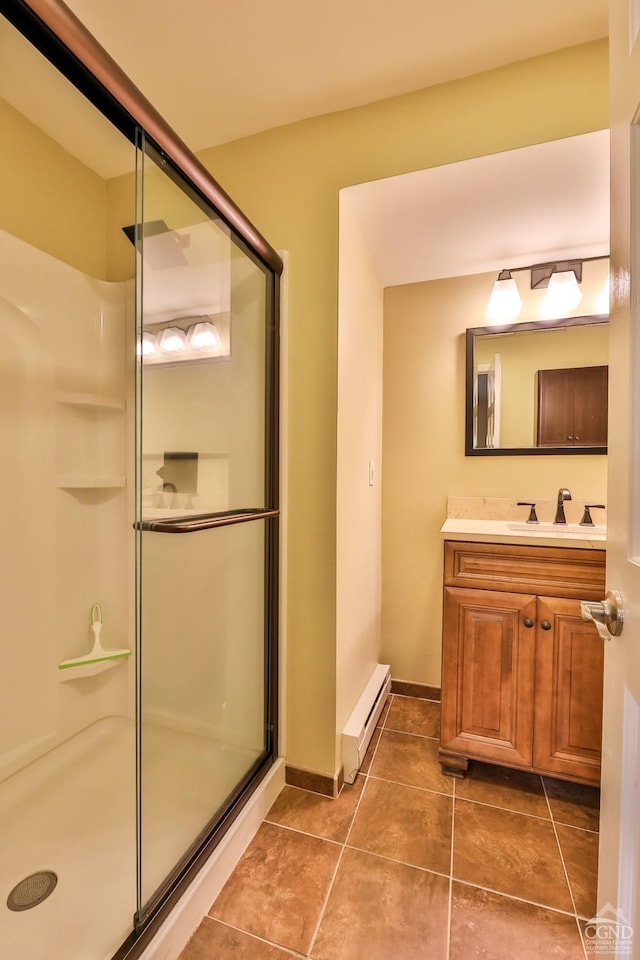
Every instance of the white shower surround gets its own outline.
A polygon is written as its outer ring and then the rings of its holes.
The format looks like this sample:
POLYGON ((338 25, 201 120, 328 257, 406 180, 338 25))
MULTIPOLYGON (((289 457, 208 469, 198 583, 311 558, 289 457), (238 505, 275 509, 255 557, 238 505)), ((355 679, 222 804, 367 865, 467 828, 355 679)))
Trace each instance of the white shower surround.
MULTIPOLYGON (((0 330, 14 351, 3 351, 8 373, 13 365, 23 379, 19 416, 0 424, 0 438, 9 450, 32 430, 31 451, 39 456, 18 480, 6 470, 8 512, 5 533, 17 573, 5 599, 16 615, 7 620, 12 662, 4 674, 5 744, 0 741, 0 896, 3 906, 11 889, 32 872, 53 870, 59 881, 51 896, 32 910, 14 913, 0 906, 0 941, 4 952, 22 959, 108 960, 130 933, 136 904, 136 797, 133 657, 100 676, 59 684, 57 663, 88 650, 88 610, 93 602, 102 601, 106 611, 105 645, 133 647, 133 617, 126 587, 133 577, 132 504, 125 488, 65 488, 59 480, 70 472, 132 475, 131 429, 122 400, 132 403, 132 384, 127 382, 127 323, 132 324, 132 284, 98 281, 0 230, 0 330), (108 441, 87 454, 84 443, 74 444, 68 427, 75 417, 92 431, 98 421, 108 441), (106 408, 82 409, 81 397, 107 397, 106 408), (60 460, 77 454, 85 461, 70 466, 60 460), (91 538, 108 531, 109 543, 91 538), (85 538, 77 551, 72 533, 85 538)), ((198 722, 177 702, 177 712, 154 711, 153 695, 144 720, 143 815, 143 900, 163 881, 168 867, 183 855, 258 755, 251 745, 256 738, 231 714, 210 724, 198 722)), ((278 759, 144 953, 145 960, 169 960, 177 955, 237 862, 284 783, 284 761, 278 759)), ((224 674, 237 678, 240 665, 231 659, 224 674)))
POLYGON ((0 333, 3 343, 0 388, 3 414, 0 430, 5 463, 0 478, 0 497, 5 505, 3 531, 7 560, 0 590, 3 612, 3 631, 7 641, 0 695, 4 722, 0 726, 0 781, 105 715, 133 716, 133 664, 98 678, 66 684, 57 683, 57 663, 90 650, 89 609, 99 601, 105 615, 105 647, 131 647, 133 615, 127 609, 127 579, 132 575, 133 547, 124 489, 90 487, 92 478, 127 474, 125 410, 67 404, 59 398, 77 394, 125 400, 125 332, 127 285, 96 280, 7 233, 0 230, 0 333), (61 485, 70 477, 88 485, 70 491, 61 485))
MULTIPOLYGON (((101 719, 5 781, 0 788, 0 892, 4 903, 0 918, 0 941, 4 955, 26 960, 48 960, 52 957, 72 960, 109 960, 131 931, 136 902, 135 741, 134 723, 120 716, 101 719), (41 870, 53 870, 59 881, 50 897, 29 911, 11 912, 4 905, 10 890, 24 877, 41 870)), ((144 723, 145 767, 142 790, 148 782, 151 802, 144 806, 143 830, 147 838, 143 866, 144 886, 152 891, 163 881, 167 863, 176 862, 235 786, 247 763, 246 753, 205 737, 178 732, 156 724, 144 723), (170 776, 179 766, 184 773, 183 779, 170 776)), ((265 782, 255 799, 261 819, 282 784, 265 782), (266 798, 261 807, 259 799, 267 788, 266 798)), ((241 821, 235 831, 240 844, 235 863, 255 829, 255 824, 242 834, 241 821)), ((209 884, 226 880, 228 871, 209 879, 209 884)), ((205 896, 215 896, 210 887, 205 896)))

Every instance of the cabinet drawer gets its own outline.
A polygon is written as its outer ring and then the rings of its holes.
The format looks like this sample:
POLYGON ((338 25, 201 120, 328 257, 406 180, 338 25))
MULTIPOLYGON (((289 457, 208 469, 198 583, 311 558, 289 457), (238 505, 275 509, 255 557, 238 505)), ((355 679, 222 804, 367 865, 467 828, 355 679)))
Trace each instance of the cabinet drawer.
POLYGON ((445 541, 444 582, 446 586, 507 591, 513 593, 530 593, 561 597, 600 600, 605 593, 605 551, 580 548, 558 548, 554 547, 445 541))

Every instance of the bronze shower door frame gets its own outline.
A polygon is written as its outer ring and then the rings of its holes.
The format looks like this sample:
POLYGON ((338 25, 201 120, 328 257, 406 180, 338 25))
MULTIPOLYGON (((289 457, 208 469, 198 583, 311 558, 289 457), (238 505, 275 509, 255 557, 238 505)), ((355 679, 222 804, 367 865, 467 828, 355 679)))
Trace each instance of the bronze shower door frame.
MULTIPOLYGON (((207 835, 202 835, 180 863, 166 888, 162 887, 152 912, 140 921, 112 960, 135 960, 148 945, 162 923, 212 853, 277 757, 278 729, 278 554, 279 526, 279 282, 283 267, 282 259, 140 91, 61 0, 0 0, 0 13, 20 31, 135 146, 141 133, 160 155, 163 164, 208 208, 231 228, 241 249, 267 269, 268 291, 265 439, 267 451, 264 507, 253 516, 267 521, 267 542, 265 554, 265 627, 268 707, 267 732, 271 746, 268 758, 247 782, 241 783, 222 817, 207 835)), ((234 516, 192 518, 192 530, 156 529, 160 533, 190 532, 252 519, 234 512, 234 516)))

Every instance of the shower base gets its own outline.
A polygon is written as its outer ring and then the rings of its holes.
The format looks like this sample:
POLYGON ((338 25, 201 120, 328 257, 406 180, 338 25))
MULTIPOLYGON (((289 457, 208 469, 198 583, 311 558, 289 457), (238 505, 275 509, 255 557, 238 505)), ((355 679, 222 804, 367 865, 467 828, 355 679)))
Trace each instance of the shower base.
MULTIPOLYGON (((135 736, 133 721, 111 716, 97 722, 0 784, 0 942, 3 956, 32 960, 109 960, 132 929, 136 907, 135 736), (54 871, 59 881, 49 897, 31 909, 15 912, 7 907, 7 897, 19 881, 39 871, 54 871)), ((248 751, 218 744, 210 738, 147 723, 144 728, 144 764, 142 822, 142 898, 146 901, 223 802, 254 758, 248 751)))

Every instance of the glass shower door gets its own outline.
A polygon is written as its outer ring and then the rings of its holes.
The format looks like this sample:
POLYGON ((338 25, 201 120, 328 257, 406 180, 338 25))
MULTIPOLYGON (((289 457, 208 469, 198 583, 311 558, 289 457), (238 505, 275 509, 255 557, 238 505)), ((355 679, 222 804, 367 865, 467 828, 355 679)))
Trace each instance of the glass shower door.
POLYGON ((180 872, 272 758, 274 746, 273 648, 275 617, 275 554, 277 538, 275 411, 274 278, 194 192, 190 192, 158 154, 146 146, 141 186, 142 216, 134 231, 139 263, 138 394, 138 601, 139 823, 139 921, 143 923, 180 872))

